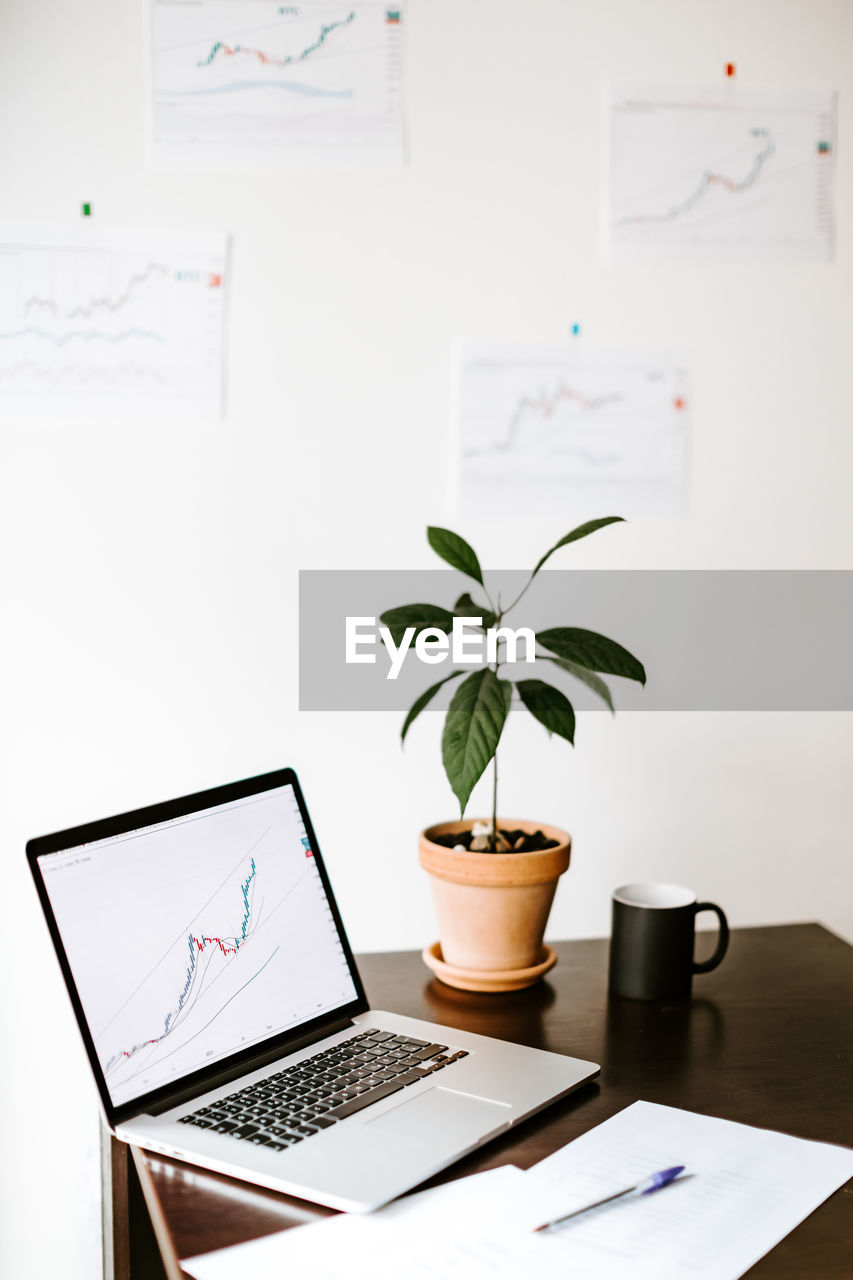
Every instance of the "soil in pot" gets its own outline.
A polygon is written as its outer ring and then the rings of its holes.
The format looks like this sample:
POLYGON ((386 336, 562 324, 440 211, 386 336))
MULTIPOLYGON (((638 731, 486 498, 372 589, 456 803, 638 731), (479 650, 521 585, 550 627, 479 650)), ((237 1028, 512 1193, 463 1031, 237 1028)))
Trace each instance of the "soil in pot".
MULTIPOLYGON (((534 852, 558 847, 559 841, 548 837, 540 828, 532 833, 519 829, 498 828, 500 847, 494 852, 534 852)), ((465 850, 471 850, 472 841, 477 839, 470 830, 441 835, 435 833, 430 837, 435 843, 451 849, 461 845, 465 850)))

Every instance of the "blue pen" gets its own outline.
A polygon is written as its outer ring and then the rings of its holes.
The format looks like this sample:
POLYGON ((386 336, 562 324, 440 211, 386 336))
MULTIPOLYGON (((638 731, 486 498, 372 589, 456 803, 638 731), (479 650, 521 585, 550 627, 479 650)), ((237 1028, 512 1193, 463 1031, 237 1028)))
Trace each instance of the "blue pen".
POLYGON ((652 1193, 668 1185, 676 1179, 683 1173, 685 1166, 676 1166, 655 1173, 639 1183, 557 1218, 537 1226, 534 1231, 538 1232, 546 1230, 593 1209, 635 1193, 645 1195, 652 1193))

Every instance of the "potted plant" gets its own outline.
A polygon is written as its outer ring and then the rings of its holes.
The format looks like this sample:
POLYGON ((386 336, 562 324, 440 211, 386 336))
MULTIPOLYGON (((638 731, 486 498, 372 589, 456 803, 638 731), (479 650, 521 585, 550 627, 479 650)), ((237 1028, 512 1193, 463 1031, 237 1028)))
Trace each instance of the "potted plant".
MULTIPOLYGON (((490 597, 475 550, 463 538, 444 528, 428 527, 427 536, 431 547, 443 560, 478 584, 487 603, 477 603, 468 592, 460 596, 451 610, 423 603, 389 609, 380 617, 398 646, 413 631, 448 636, 457 618, 492 635, 492 660, 476 669, 460 666, 423 692, 406 715, 401 732, 403 742, 413 722, 444 684, 462 677, 447 710, 442 737, 442 763, 460 807, 460 819, 428 827, 420 836, 420 862, 430 875, 440 930, 440 943, 424 951, 425 962, 448 984, 470 990, 510 990, 532 984, 557 961, 553 951, 543 947, 544 931, 559 877, 569 865, 572 838, 558 826, 518 819, 498 819, 498 747, 512 701, 517 700, 550 732, 574 744, 575 712, 563 691, 542 679, 508 679, 506 643, 499 631, 508 614, 516 607, 541 569, 557 550, 623 518, 607 517, 587 522, 564 536, 538 560, 522 590, 508 606, 490 597), (493 767, 492 813, 490 819, 465 819, 465 812, 472 790, 491 762, 493 767)), ((546 662, 584 683, 613 710, 613 700, 602 675, 610 674, 645 683, 643 664, 618 643, 594 632, 573 627, 554 627, 534 635, 534 660, 546 662)))

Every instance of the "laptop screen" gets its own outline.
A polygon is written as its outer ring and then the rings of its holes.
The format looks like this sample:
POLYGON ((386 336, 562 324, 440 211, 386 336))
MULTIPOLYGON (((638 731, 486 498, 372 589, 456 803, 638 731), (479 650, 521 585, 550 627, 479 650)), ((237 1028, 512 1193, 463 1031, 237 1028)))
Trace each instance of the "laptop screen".
POLYGON ((348 948, 293 786, 287 784, 36 857, 39 869, 111 1102, 115 1108, 174 1084, 219 1061, 350 1005, 359 997, 348 957, 348 948))

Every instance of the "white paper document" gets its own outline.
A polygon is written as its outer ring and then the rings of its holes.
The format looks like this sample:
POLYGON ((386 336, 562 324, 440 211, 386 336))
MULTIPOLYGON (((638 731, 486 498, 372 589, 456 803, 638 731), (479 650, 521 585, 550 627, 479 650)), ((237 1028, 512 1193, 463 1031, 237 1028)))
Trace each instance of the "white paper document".
POLYGON ((834 207, 834 130, 835 96, 830 90, 743 88, 731 83, 717 87, 612 86, 608 97, 608 186, 605 231, 607 251, 616 258, 797 259, 826 260, 832 256, 834 207))
POLYGON ((158 166, 183 169, 188 165, 232 172, 247 166, 272 171, 283 163, 313 166, 400 165, 403 157, 403 4, 390 5, 381 0, 354 0, 343 5, 335 0, 303 0, 296 6, 268 0, 147 0, 150 53, 149 154, 158 166))
POLYGON ((580 1137, 524 1174, 510 1165, 402 1199, 371 1215, 344 1215, 182 1262, 184 1269, 197 1280, 230 1280, 236 1274, 251 1274, 254 1280, 281 1280, 294 1275, 327 1280, 483 1280, 535 1274, 538 1280, 564 1280, 567 1275, 599 1280, 736 1280, 853 1174, 853 1151, 640 1101, 580 1137), (687 1175, 653 1195, 613 1202, 545 1233, 533 1234, 533 1227, 630 1186, 652 1173, 682 1163, 687 1175))
POLYGON ((733 1280, 741 1275, 853 1174, 853 1151, 651 1103, 637 1102, 533 1167, 526 1176, 529 1185, 540 1189, 544 1221, 600 1199, 662 1169, 682 1164, 690 1176, 654 1194, 602 1207, 543 1236, 549 1253, 571 1261, 583 1277, 655 1277, 660 1280, 690 1277, 696 1280, 733 1280))
POLYGON ((96 417, 119 423, 128 419, 216 419, 222 411, 227 237, 221 234, 165 233, 112 229, 82 223, 73 226, 0 228, 0 410, 7 416, 96 417))
POLYGON ((628 350, 586 347, 582 342, 557 346, 466 342, 458 347, 455 383, 457 427, 452 502, 461 512, 484 516, 499 510, 503 520, 525 520, 549 503, 558 504, 566 519, 579 523, 612 508, 629 519, 681 516, 685 507, 689 404, 686 363, 682 354, 651 349, 628 350))
POLYGON ((233 1280, 235 1274, 250 1275, 253 1280, 282 1280, 293 1275, 318 1280, 434 1280, 463 1276, 468 1280, 516 1274, 518 1251, 530 1243, 527 1236, 508 1246, 502 1224, 517 1210, 527 1176, 514 1166, 506 1166, 401 1199, 369 1215, 343 1214, 255 1241, 181 1261, 182 1268, 197 1280, 233 1280))

